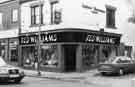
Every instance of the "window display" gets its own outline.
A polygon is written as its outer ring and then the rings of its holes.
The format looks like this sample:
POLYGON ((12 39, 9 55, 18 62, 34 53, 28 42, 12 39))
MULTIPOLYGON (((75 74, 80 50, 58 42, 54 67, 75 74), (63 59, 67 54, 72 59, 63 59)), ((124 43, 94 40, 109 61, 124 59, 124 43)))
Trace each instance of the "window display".
POLYGON ((22 50, 23 63, 24 67, 31 66, 29 67, 34 67, 34 59, 35 59, 34 55, 35 51, 35 47, 33 46, 29 46, 31 47, 23 47, 22 50))
MULTIPOLYGON (((56 67, 58 64, 57 50, 57 46, 55 45, 42 45, 41 48, 41 58, 39 59, 40 65, 40 67, 56 67)), ((22 54, 24 67, 35 67, 35 63, 37 62, 38 56, 38 50, 36 46, 30 46, 28 47, 23 47, 22 50, 22 54)))
POLYGON ((101 53, 102 53, 101 57, 100 58, 100 62, 105 62, 107 60, 109 60, 107 59, 115 56, 116 56, 116 48, 115 47, 107 46, 103 46, 102 49, 101 53))
POLYGON ((57 46, 56 45, 52 45, 48 46, 49 45, 45 45, 41 46, 41 60, 42 58, 41 62, 41 66, 50 67, 56 67, 58 64, 58 59, 57 50, 57 46))
POLYGON ((90 68, 94 66, 95 66, 95 65, 97 61, 96 62, 97 56, 97 50, 98 50, 97 46, 91 45, 84 45, 82 48, 83 64, 83 67, 86 68, 90 68))

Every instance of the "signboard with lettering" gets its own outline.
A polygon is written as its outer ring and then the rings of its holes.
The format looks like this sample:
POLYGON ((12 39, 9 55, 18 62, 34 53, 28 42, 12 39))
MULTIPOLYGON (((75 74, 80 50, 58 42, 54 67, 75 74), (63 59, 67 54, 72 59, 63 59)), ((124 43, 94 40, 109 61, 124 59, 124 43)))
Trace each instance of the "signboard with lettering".
MULTIPOLYGON (((87 43, 91 43, 106 44, 119 45, 120 41, 120 36, 113 34, 115 35, 110 35, 105 33, 105 32, 100 33, 82 32, 54 32, 50 33, 42 32, 41 35, 41 43, 55 43, 60 42, 58 43, 63 42, 78 42, 87 43)), ((35 32, 35 34, 24 35, 20 36, 19 41, 20 39, 20 44, 23 45, 32 44, 36 44, 38 41, 38 36, 35 32)))
POLYGON ((91 34, 87 35, 86 39, 85 40, 86 42, 90 42, 101 43, 111 44, 115 44, 116 40, 115 42, 116 38, 112 37, 103 36, 93 35, 89 35, 91 34))
MULTIPOLYGON (((29 34, 31 35, 20 36, 19 41, 20 39, 20 44, 34 44, 38 43, 38 35, 36 34, 29 34)), ((41 42, 43 43, 56 42, 57 41, 57 37, 56 34, 48 34, 42 33, 41 36, 41 42)))

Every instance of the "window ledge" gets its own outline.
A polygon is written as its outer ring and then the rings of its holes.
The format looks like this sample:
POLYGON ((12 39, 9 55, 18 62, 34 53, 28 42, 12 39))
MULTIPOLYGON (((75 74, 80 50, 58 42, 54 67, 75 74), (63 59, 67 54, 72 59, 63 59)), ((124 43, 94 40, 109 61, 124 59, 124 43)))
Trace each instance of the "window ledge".
POLYGON ((106 26, 106 28, 118 29, 117 28, 116 26, 106 26))
MULTIPOLYGON (((40 25, 38 24, 31 24, 30 27, 38 27, 40 25)), ((44 26, 46 24, 41 24, 41 26, 44 26)))

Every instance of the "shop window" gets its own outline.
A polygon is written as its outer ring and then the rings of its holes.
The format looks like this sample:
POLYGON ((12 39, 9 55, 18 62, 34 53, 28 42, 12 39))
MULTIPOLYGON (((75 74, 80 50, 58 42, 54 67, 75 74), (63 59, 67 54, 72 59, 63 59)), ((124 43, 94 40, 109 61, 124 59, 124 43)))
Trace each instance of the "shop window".
POLYGON ((38 25, 39 23, 43 24, 43 5, 41 5, 41 12, 42 13, 40 13, 40 9, 39 5, 33 5, 35 6, 31 6, 31 25, 38 25), (40 15, 41 14, 41 19, 40 20, 40 15))
POLYGON ((116 56, 116 48, 111 46, 103 46, 101 53, 102 53, 100 57, 100 62, 104 62, 108 60, 110 58, 112 58, 116 56))
MULTIPOLYGON (((50 46, 46 45, 42 45, 44 46, 41 46, 41 58, 39 60, 40 63, 40 67, 56 67, 58 64, 57 50, 57 46, 55 45, 48 45, 50 46)), ((22 50, 23 54, 22 52, 23 62, 24 67, 35 67, 35 63, 37 62, 38 54, 38 50, 36 46, 31 46, 27 47, 23 47, 22 50)))
POLYGON ((116 8, 110 6, 106 6, 106 27, 111 28, 115 28, 115 14, 116 8))
POLYGON ((34 67, 35 57, 35 53, 34 55, 35 51, 35 47, 34 46, 31 46, 27 47, 23 47, 22 50, 23 63, 24 67, 34 67))
POLYGON ((59 24, 61 21, 61 8, 60 10, 58 1, 54 1, 56 2, 51 2, 51 24, 59 24))
POLYGON ((49 45, 45 45, 41 46, 41 58, 42 58, 41 62, 41 66, 50 67, 56 67, 58 64, 58 59, 57 50, 57 46, 56 45, 52 45, 48 46, 49 45))
POLYGON ((13 62, 18 62, 18 58, 17 45, 17 40, 10 40, 9 45, 9 53, 10 61, 13 62))
POLYGON ((17 62, 18 61, 17 54, 17 49, 12 49, 11 52, 11 60, 10 58, 11 62, 17 62))
POLYGON ((90 45, 84 45, 82 48, 82 53, 83 61, 83 65, 84 69, 88 69, 94 67, 97 62, 98 56, 98 46, 90 45))

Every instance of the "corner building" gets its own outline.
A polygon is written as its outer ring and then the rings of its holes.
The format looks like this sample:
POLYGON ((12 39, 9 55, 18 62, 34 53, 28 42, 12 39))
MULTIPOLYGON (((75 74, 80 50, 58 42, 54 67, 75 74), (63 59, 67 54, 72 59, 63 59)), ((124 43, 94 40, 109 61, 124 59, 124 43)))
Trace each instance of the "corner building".
POLYGON ((103 0, 99 1, 99 0, 47 0, 41 0, 41 2, 34 0, 22 0, 20 4, 21 6, 21 33, 19 37, 19 39, 21 50, 19 61, 20 66, 24 67, 25 68, 34 69, 34 64, 36 60, 38 54, 37 50, 38 48, 37 43, 38 45, 38 31, 41 30, 41 34, 40 35, 41 39, 40 43, 41 47, 40 69, 42 70, 51 71, 66 72, 79 71, 77 72, 88 70, 94 68, 101 62, 103 62, 111 57, 115 56, 122 55, 122 51, 121 42, 120 42, 122 34, 119 30, 119 24, 118 26, 117 21, 119 14, 119 8, 117 8, 119 3, 117 1, 111 0, 107 1, 103 0), (39 27, 39 23, 41 23, 40 25, 39 27))

